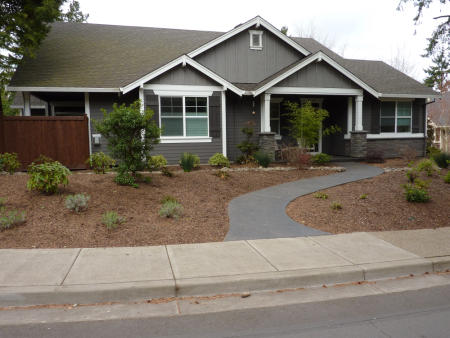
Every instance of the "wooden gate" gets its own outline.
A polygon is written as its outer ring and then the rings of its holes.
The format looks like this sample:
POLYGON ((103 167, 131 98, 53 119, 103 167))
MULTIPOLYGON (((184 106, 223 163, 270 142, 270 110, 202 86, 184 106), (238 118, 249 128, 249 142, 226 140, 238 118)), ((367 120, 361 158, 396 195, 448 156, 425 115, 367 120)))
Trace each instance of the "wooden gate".
POLYGON ((87 115, 79 116, 44 117, 32 116, 19 116, 9 117, 0 115, 0 152, 16 152, 24 170, 27 166, 42 154, 60 162, 70 169, 86 169, 85 161, 89 156, 89 143, 88 120, 87 115))

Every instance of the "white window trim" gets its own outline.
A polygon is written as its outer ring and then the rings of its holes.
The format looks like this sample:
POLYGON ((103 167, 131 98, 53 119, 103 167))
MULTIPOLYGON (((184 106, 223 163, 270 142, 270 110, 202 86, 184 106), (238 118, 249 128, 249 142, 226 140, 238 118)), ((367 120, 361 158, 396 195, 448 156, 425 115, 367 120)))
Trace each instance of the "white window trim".
POLYGON ((410 115, 409 117, 405 116, 398 116, 398 103, 401 102, 409 102, 411 101, 382 101, 385 102, 395 102, 395 113, 394 117, 395 121, 394 128, 395 132, 389 132, 381 133, 381 122, 383 118, 393 118, 391 117, 382 117, 381 114, 381 103, 380 106, 380 134, 412 134, 412 130, 413 110, 413 103, 411 102, 411 106, 410 115), (408 132, 398 132, 397 129, 397 119, 399 118, 405 118, 403 119, 409 118, 410 120, 410 131, 408 132))
MULTIPOLYGON (((404 139, 419 138, 423 138, 425 137, 424 133, 382 133, 378 134, 367 134, 367 139, 404 139)), ((343 139, 349 139, 352 137, 349 135, 345 134, 343 139)))
POLYGON ((261 30, 249 30, 250 39, 250 43, 249 45, 251 50, 262 50, 263 48, 263 37, 262 39, 263 31, 261 30), (259 37, 260 45, 258 46, 253 45, 253 35, 258 35, 259 37))
MULTIPOLYGON (((160 136, 160 143, 195 143, 212 142, 212 137, 210 137, 209 116, 209 96, 201 95, 197 92, 180 95, 180 93, 175 94, 171 94, 171 92, 164 91, 162 95, 158 95, 159 117, 159 124, 160 128, 162 125, 161 118, 162 120, 161 111, 161 97, 182 97, 183 116, 182 114, 183 122, 183 136, 160 136), (186 136, 186 111, 185 98, 188 97, 206 97, 207 101, 206 103, 207 117, 207 136, 186 136)), ((190 118, 204 118, 204 116, 199 117, 187 117, 190 118)))

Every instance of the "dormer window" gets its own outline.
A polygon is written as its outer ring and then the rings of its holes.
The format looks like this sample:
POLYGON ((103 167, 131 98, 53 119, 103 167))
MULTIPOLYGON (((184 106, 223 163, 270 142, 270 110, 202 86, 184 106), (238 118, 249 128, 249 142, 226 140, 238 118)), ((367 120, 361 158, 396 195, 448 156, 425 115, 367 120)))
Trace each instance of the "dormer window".
POLYGON ((263 31, 253 30, 251 30, 249 31, 250 35, 250 49, 261 50, 262 50, 263 46, 262 37, 263 31))

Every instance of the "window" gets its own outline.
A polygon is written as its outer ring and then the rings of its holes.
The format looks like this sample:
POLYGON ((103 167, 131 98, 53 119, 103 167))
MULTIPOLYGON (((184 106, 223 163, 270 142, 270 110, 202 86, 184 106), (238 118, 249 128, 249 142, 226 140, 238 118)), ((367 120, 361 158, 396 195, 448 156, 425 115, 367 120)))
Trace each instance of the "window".
POLYGON ((209 135, 208 120, 208 97, 190 97, 186 96, 174 97, 161 97, 160 99, 160 104, 162 135, 164 137, 200 137, 209 135))
POLYGON ((262 37, 263 31, 250 30, 249 32, 250 34, 250 48, 253 49, 260 50, 263 48, 262 37))
POLYGON ((271 131, 277 133, 275 134, 280 135, 280 102, 271 102, 270 105, 270 123, 271 131))
POLYGON ((380 133, 402 133, 411 132, 412 112, 412 102, 396 102, 381 102, 380 121, 380 133))

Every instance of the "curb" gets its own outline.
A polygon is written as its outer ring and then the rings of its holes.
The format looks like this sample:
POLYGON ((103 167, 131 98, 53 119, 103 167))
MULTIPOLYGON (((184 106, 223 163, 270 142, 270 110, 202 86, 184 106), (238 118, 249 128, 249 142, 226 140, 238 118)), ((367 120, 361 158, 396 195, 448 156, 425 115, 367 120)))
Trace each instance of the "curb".
POLYGON ((348 283, 356 283, 365 281, 385 279, 436 272, 442 272, 450 269, 450 256, 425 259, 421 258, 368 264, 353 265, 329 268, 309 269, 227 276, 169 280, 106 284, 50 286, 0 287, 0 307, 59 304, 85 304, 113 302, 135 301, 144 299, 167 298, 182 296, 206 296, 231 293, 243 293, 272 290, 292 289, 348 283))

